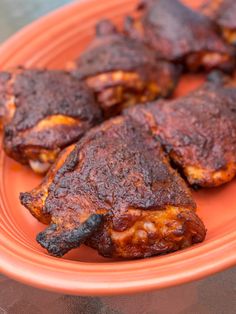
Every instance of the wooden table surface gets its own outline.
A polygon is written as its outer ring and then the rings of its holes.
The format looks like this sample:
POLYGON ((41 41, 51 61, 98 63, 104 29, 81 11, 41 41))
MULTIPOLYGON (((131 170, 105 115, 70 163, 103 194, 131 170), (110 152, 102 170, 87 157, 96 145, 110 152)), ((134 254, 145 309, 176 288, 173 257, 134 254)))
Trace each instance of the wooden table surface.
MULTIPOLYGON (((236 314, 236 268, 235 267, 205 279, 169 289, 136 295, 128 296, 104 297, 80 297, 58 294, 40 290, 26 286, 0 275, 0 314, 89 314, 236 314)), ((70 2, 69 0, 0 0, 0 42, 2 42, 19 29, 28 23, 42 15, 60 6, 70 2)), ((99 1, 113 1, 111 0, 96 0, 99 1)))

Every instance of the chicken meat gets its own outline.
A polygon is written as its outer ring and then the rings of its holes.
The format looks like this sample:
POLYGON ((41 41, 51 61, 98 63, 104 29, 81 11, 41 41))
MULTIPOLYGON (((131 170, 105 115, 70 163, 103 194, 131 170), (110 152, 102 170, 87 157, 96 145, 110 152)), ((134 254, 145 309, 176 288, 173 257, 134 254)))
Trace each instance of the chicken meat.
POLYGON ((20 194, 21 203, 39 220, 51 225, 37 235, 37 241, 53 255, 58 257, 62 256, 70 250, 79 246, 83 243, 95 249, 104 257, 141 258, 171 252, 188 247, 193 244, 204 241, 206 230, 201 220, 196 213, 196 206, 190 191, 181 177, 171 166, 159 143, 152 134, 141 127, 139 123, 127 116, 120 116, 109 120, 89 131, 77 144, 62 151, 57 161, 48 173, 41 185, 32 191, 20 194))
POLYGON ((17 161, 23 164, 29 164, 34 171, 41 173, 45 172, 55 160, 61 149, 76 141, 91 127, 102 120, 102 114, 98 104, 96 102, 93 94, 84 83, 80 82, 63 71, 18 69, 14 72, 0 72, 0 119, 3 130, 3 144, 5 152, 17 161))
POLYGON ((180 169, 191 185, 203 187, 215 187, 230 181, 236 174, 236 88, 231 86, 225 86, 219 81, 205 84, 197 90, 192 92, 184 97, 169 101, 158 101, 127 110, 124 114, 130 116, 143 124, 143 128, 149 129, 155 136, 159 138, 163 146, 171 159, 180 169))
POLYGON ((132 38, 138 39, 148 44, 156 50, 159 57, 167 60, 184 63, 189 70, 194 71, 201 69, 201 68, 209 70, 213 68, 221 68, 228 71, 232 70, 234 62, 233 61, 234 50, 221 38, 216 26, 210 19, 199 12, 192 10, 177 0, 142 0, 138 7, 139 16, 135 18, 129 16, 125 20, 125 28, 128 35, 132 38))
POLYGON ((106 117, 113 116, 121 112, 124 108, 155 99, 159 97, 166 97, 171 94, 176 84, 180 69, 169 62, 158 60, 155 51, 138 41, 128 38, 119 32, 113 24, 108 20, 104 20, 97 24, 96 31, 96 37, 87 49, 78 59, 68 65, 73 75, 82 80, 94 91, 106 117))

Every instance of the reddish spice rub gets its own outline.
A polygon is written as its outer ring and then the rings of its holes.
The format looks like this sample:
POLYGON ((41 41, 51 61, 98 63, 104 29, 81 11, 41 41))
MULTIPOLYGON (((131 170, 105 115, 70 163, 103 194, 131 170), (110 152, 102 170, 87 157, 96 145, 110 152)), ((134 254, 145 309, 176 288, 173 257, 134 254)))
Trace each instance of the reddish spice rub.
POLYGON ((95 38, 87 49, 74 63, 70 64, 71 72, 77 77, 85 81, 89 87, 95 91, 97 98, 106 117, 109 117, 122 111, 125 107, 129 107, 141 102, 146 102, 161 97, 166 97, 171 94, 175 86, 180 71, 173 65, 165 61, 157 60, 156 52, 142 43, 127 37, 120 33, 111 22, 107 20, 103 20, 97 24, 95 38))
POLYGON ((158 142, 150 133, 143 130, 140 124, 127 117, 118 117, 109 120, 89 131, 75 146, 62 152, 57 162, 39 187, 28 193, 21 193, 21 202, 42 222, 50 223, 49 227, 37 236, 37 241, 51 253, 56 256, 61 256, 71 249, 83 243, 96 249, 101 254, 108 257, 139 258, 170 252, 187 247, 195 243, 203 241, 206 231, 204 225, 195 213, 196 205, 184 181, 170 165, 158 142))
POLYGON ((140 106, 126 112, 146 128, 151 130, 160 140, 171 159, 180 167, 190 184, 206 187, 211 187, 218 186, 231 180, 236 175, 236 89, 232 87, 224 87, 219 84, 212 83, 208 83, 185 97, 170 101, 159 101, 140 106))
POLYGON ((12 73, 0 73, 0 111, 4 127, 4 136, 3 141, 5 152, 11 157, 24 164, 30 164, 33 169, 37 172, 44 172, 55 159, 61 149, 76 141, 90 128, 97 123, 101 121, 101 113, 92 93, 86 86, 65 72, 61 71, 37 70, 29 70, 19 69, 12 73))
POLYGON ((125 23, 126 32, 133 38, 138 39, 148 44, 154 48, 160 57, 166 60, 179 61, 187 66, 187 68, 194 71, 203 68, 207 69, 218 68, 229 70, 233 69, 233 58, 234 50, 224 42, 218 33, 216 25, 206 16, 185 6, 179 0, 142 0, 138 8, 139 14, 139 18, 134 19, 130 17, 126 18, 125 23))

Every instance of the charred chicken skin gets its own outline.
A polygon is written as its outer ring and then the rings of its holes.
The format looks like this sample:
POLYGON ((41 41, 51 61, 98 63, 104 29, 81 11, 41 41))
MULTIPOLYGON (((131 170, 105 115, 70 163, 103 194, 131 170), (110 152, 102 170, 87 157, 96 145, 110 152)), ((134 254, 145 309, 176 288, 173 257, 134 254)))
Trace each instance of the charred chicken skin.
POLYGON ((235 19, 236 13, 236 4, 235 0, 210 0, 203 6, 202 11, 203 13, 213 19, 216 24, 220 27, 222 34, 226 41, 232 44, 236 45, 236 17, 235 19))
POLYGON ((138 110, 134 109, 126 112, 139 122, 143 122, 143 127, 148 128, 159 138, 173 162, 178 165, 191 185, 195 185, 203 187, 213 187, 218 186, 231 180, 236 174, 236 89, 234 88, 221 86, 215 83, 207 83, 202 87, 186 96, 172 101, 161 101, 142 106, 139 106, 138 110))
POLYGON ((140 258, 175 251, 203 241, 206 231, 202 222, 195 213, 196 205, 184 181, 170 165, 157 140, 138 123, 127 116, 120 116, 109 120, 91 130, 73 147, 69 147, 61 153, 57 161, 39 187, 28 193, 22 193, 20 198, 23 205, 29 209, 40 221, 51 224, 46 230, 38 234, 37 241, 54 256, 60 256, 83 243, 95 249, 102 255, 107 257, 140 258))
POLYGON ((128 38, 117 31, 114 25, 109 20, 103 20, 96 26, 96 38, 82 55, 73 63, 69 65, 72 72, 76 77, 85 81, 89 87, 93 89, 106 117, 109 117, 121 112, 123 108, 155 99, 159 97, 166 97, 171 93, 175 86, 179 70, 173 65, 165 61, 158 60, 155 51, 138 41, 128 38))
POLYGON ((101 121, 101 112, 96 102, 92 93, 85 84, 80 82, 65 72, 61 71, 37 70, 29 70, 19 69, 12 73, 2 72, 0 75, 0 114, 4 132, 3 141, 5 152, 11 157, 23 164, 29 164, 34 171, 42 173, 48 169, 49 165, 53 163, 61 149, 76 141, 90 128, 96 123, 101 121))
POLYGON ((179 61, 185 64, 190 71, 195 71, 201 68, 209 69, 216 68, 221 68, 227 70, 231 70, 233 63, 233 50, 223 40, 218 34, 215 24, 207 17, 198 12, 196 12, 185 6, 177 0, 142 0, 138 8, 140 17, 136 18, 127 17, 125 21, 125 28, 127 33, 133 38, 139 39, 153 47, 157 52, 160 57, 166 60, 179 61))

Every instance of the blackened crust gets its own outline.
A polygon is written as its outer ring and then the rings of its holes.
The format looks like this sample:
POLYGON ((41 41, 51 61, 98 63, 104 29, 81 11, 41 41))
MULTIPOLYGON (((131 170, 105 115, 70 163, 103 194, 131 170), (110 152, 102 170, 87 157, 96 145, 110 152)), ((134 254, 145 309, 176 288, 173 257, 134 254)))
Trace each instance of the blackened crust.
POLYGON ((22 131, 31 128, 42 119, 48 116, 55 115, 63 115, 87 121, 92 123, 95 120, 100 118, 100 112, 95 102, 93 95, 84 84, 75 79, 65 72, 61 71, 35 70, 24 70, 16 76, 13 87, 13 92, 16 97, 16 103, 17 109, 10 125, 15 128, 16 131, 22 131))
MULTIPOLYGON (((150 132, 145 130, 140 123, 128 117, 119 117, 109 120, 87 132, 85 136, 79 141, 69 155, 65 151, 66 157, 60 165, 36 192, 32 190, 32 198, 24 194, 28 203, 23 200, 25 205, 30 209, 37 205, 33 200, 38 201, 37 194, 44 200, 39 205, 42 213, 51 217, 51 226, 44 232, 40 233, 37 239, 39 243, 55 256, 61 256, 81 243, 77 228, 93 214, 101 215, 105 218, 94 233, 82 237, 86 244, 96 248, 102 255, 135 258, 170 252, 191 245, 195 240, 195 234, 199 232, 199 241, 204 240, 205 230, 203 225, 196 216, 192 217, 198 225, 192 229, 185 227, 185 221, 175 215, 185 211, 195 211, 196 205, 191 194, 184 181, 170 165, 166 156, 162 150, 160 144, 150 132), (146 218, 148 223, 154 220, 158 227, 155 234, 156 240, 148 240, 145 247, 131 242, 132 252, 123 240, 121 244, 112 237, 112 233, 128 232, 140 218, 140 223, 145 226, 145 215, 149 215, 154 218, 146 218)), ((131 231, 131 240, 140 234, 138 230, 131 231)), ((62 152, 59 158, 64 158, 62 152)), ((191 222, 191 213, 188 216, 191 222)))
MULTIPOLYGON (((125 112, 141 123, 142 121, 146 128, 150 128, 160 139, 166 150, 174 160, 180 165, 183 170, 188 166, 192 166, 200 170, 207 171, 212 174, 217 171, 225 171, 228 167, 232 167, 232 173, 228 177, 222 178, 222 183, 229 181, 234 175, 235 171, 236 157, 236 89, 229 87, 222 87, 217 81, 217 84, 213 83, 206 84, 197 90, 184 97, 170 101, 160 101, 141 106, 125 112)), ((212 177, 207 177, 201 182, 190 182, 206 186, 214 186, 215 184, 212 177)))
POLYGON ((158 60, 155 52, 151 49, 140 42, 127 37, 118 32, 114 26, 114 25, 107 21, 101 21, 97 26, 97 36, 90 46, 88 48, 79 58, 76 62, 76 68, 73 72, 74 75, 80 79, 82 79, 99 74, 118 70, 125 71, 138 72, 143 80, 156 81, 161 81, 161 77, 167 76, 169 81, 173 82, 173 86, 179 73, 173 65, 167 62, 158 60))
POLYGON ((126 32, 132 37, 141 39, 156 49, 159 56, 167 60, 177 60, 192 53, 211 51, 231 55, 233 52, 229 46, 227 46, 217 33, 217 29, 214 23, 207 17, 186 7, 177 0, 156 0, 151 1, 142 1, 140 23, 143 30, 140 34, 134 27, 132 19, 128 19, 126 22, 126 32))
POLYGON ((70 203, 70 207, 77 211, 81 211, 85 205, 80 203, 80 196, 86 196, 90 206, 86 203, 85 212, 88 206, 92 210, 112 207, 114 211, 124 208, 155 209, 162 209, 168 205, 188 207, 194 209, 196 205, 193 200, 191 195, 184 182, 170 166, 158 142, 150 135, 144 131, 139 129, 139 124, 133 122, 129 119, 120 117, 104 123, 100 126, 88 132, 77 145, 57 173, 54 180, 49 189, 49 194, 46 201, 46 205, 47 211, 51 213, 56 207, 61 213, 70 203), (58 198, 59 191, 63 192, 61 197, 58 198))
POLYGON ((47 249, 48 252, 54 256, 60 257, 67 253, 70 250, 79 246, 86 241, 86 239, 92 235, 98 228, 102 222, 102 216, 100 215, 93 214, 84 222, 76 228, 70 231, 64 231, 60 232, 55 224, 50 225, 46 230, 42 232, 37 235, 37 240, 40 245, 47 249))
POLYGON ((8 74, 11 79, 11 95, 14 99, 16 109, 14 114, 10 121, 5 125, 4 132, 4 147, 7 154, 21 163, 28 163, 29 159, 37 161, 42 150, 52 151, 55 156, 63 148, 78 140, 86 131, 94 125, 100 122, 102 118, 101 110, 95 100, 93 94, 86 85, 74 78, 64 71, 42 70, 22 70, 12 74, 8 74), (59 121, 48 123, 47 121, 54 117, 59 117, 59 121), (40 122, 46 123, 40 126, 40 122))

